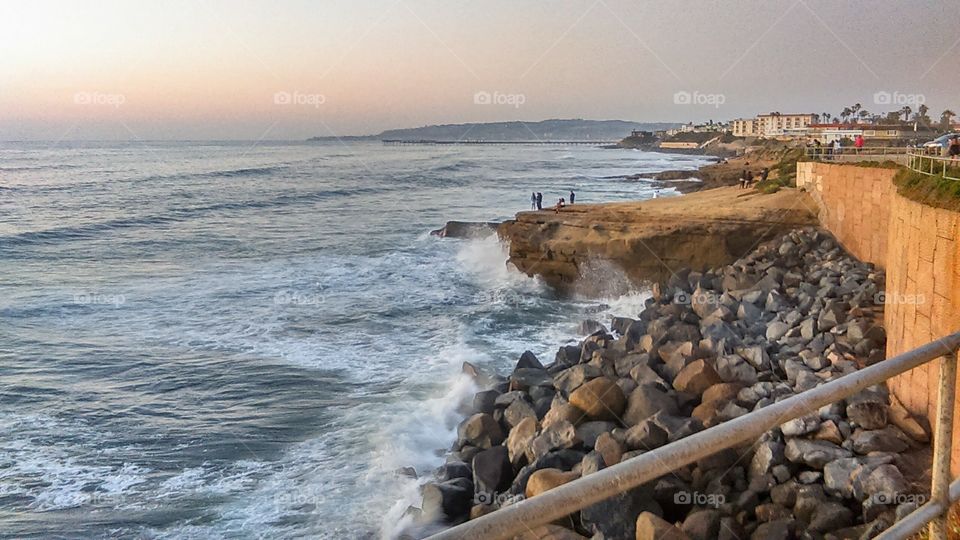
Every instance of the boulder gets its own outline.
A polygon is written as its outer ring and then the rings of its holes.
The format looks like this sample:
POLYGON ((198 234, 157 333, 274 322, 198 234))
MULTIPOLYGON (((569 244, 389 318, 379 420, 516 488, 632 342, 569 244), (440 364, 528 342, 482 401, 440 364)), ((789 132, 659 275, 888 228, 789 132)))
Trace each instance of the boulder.
POLYGON ((511 374, 509 378, 510 386, 511 390, 521 390, 536 386, 548 386, 553 384, 552 378, 546 369, 540 368, 517 368, 511 374))
POLYGON ((714 540, 718 538, 720 532, 722 515, 718 510, 695 510, 690 513, 683 522, 681 529, 691 540, 714 540))
POLYGON ((424 486, 422 492, 422 520, 429 522, 437 521, 451 523, 461 520, 469 514, 474 498, 474 491, 473 486, 469 479, 463 477, 438 483, 429 483, 424 486))
POLYGON ((554 468, 567 471, 571 469, 582 460, 584 453, 580 451, 570 449, 566 449, 548 453, 520 469, 514 479, 509 491, 512 496, 523 496, 530 476, 538 470, 549 468, 554 468))
POLYGON ((875 430, 867 430, 857 429, 850 438, 853 450, 859 454, 868 454, 872 452, 887 452, 898 453, 906 450, 909 446, 897 433, 888 427, 883 429, 875 430))
POLYGON ((868 430, 881 429, 887 425, 889 408, 884 397, 876 392, 864 391, 849 399, 846 412, 849 419, 861 427, 868 430))
POLYGON ((552 402, 550 408, 543 418, 541 424, 544 429, 548 428, 559 422, 568 422, 576 425, 582 422, 585 418, 585 413, 557 395, 552 402))
POLYGON ((439 467, 435 473, 436 478, 441 482, 457 478, 463 478, 472 479, 472 471, 470 467, 467 463, 460 461, 453 460, 447 462, 439 467))
POLYGON ((508 449, 503 446, 496 446, 478 453, 473 459, 472 466, 474 491, 478 494, 485 494, 489 500, 494 500, 510 487, 513 476, 513 469, 509 457, 508 449))
MULTIPOLYGON (((634 538, 637 540, 691 540, 691 537, 687 535, 684 531, 667 522, 653 512, 645 511, 637 517, 635 525, 635 534, 634 538)), ((631 537, 614 537, 627 540, 631 537)))
POLYGON ((537 429, 537 423, 535 419, 527 417, 520 421, 510 432, 506 442, 510 461, 515 466, 519 467, 530 461, 534 457, 530 450, 533 439, 536 437, 537 429))
POLYGON ((703 426, 697 419, 688 417, 671 415, 661 410, 650 418, 653 422, 667 433, 668 441, 672 442, 703 430, 703 426))
POLYGON ((825 502, 817 506, 809 525, 809 530, 816 533, 824 533, 844 528, 853 524, 853 512, 844 505, 834 502, 825 502))
POLYGON ((617 428, 617 424, 612 422, 600 421, 591 421, 580 424, 576 429, 577 436, 583 443, 586 447, 595 447, 597 439, 604 434, 612 431, 617 428))
POLYGON ((579 474, 572 472, 567 472, 552 468, 547 468, 538 470, 531 474, 526 484, 525 495, 528 499, 534 497, 544 492, 579 478, 579 474))
POLYGON ((627 401, 616 381, 605 377, 600 377, 587 382, 570 394, 569 403, 583 411, 590 418, 596 420, 618 420, 623 413, 627 401))
POLYGON ((489 414, 479 413, 471 416, 463 421, 458 427, 458 445, 463 446, 467 444, 483 449, 498 445, 503 442, 504 438, 503 432, 498 422, 489 414))
POLYGON ((479 413, 492 414, 494 411, 496 398, 501 394, 497 391, 492 389, 478 392, 474 395, 472 409, 474 413, 479 413))
POLYGON ((710 387, 714 385, 722 382, 716 371, 705 359, 700 359, 689 364, 680 371, 673 382, 674 388, 679 391, 697 395, 701 394, 710 387))
POLYGON ((894 504, 904 496, 909 494, 910 488, 905 478, 896 466, 892 464, 885 464, 877 467, 867 476, 863 483, 863 490, 864 494, 877 502, 884 504, 894 504))
POLYGON ((817 441, 801 439, 790 439, 787 443, 785 450, 785 455, 788 460, 795 463, 802 463, 816 469, 822 469, 828 462, 845 457, 853 457, 851 452, 836 445, 825 441, 817 441))
POLYGON ((926 443, 930 441, 930 427, 928 422, 921 417, 914 416, 906 409, 895 395, 891 395, 888 416, 889 421, 895 425, 907 435, 914 440, 922 443, 926 443))
POLYGON ((540 458, 552 450, 567 449, 579 445, 581 441, 577 438, 575 427, 569 422, 561 420, 546 428, 536 437, 533 440, 530 447, 532 453, 535 458, 540 458))
POLYGON ((527 368, 544 369, 544 367, 535 354, 528 350, 522 353, 515 367, 515 369, 527 368))
POLYGON ((711 386, 704 391, 701 399, 702 403, 716 403, 724 401, 730 401, 736 399, 739 392, 743 387, 742 383, 735 382, 733 383, 719 383, 711 386))
POLYGON ((749 471, 750 478, 758 478, 772 473, 772 469, 776 466, 785 463, 785 450, 784 445, 778 442, 769 440, 761 443, 757 446, 750 464, 749 471))
POLYGON ((622 419, 626 425, 633 426, 661 411, 671 414, 678 414, 679 412, 676 400, 662 391, 655 385, 648 383, 642 383, 629 396, 627 407, 622 419))
POLYGON ((764 523, 759 525, 750 537, 753 540, 789 540, 794 538, 794 531, 797 529, 795 520, 789 519, 783 519, 764 523))
POLYGON ((612 497, 584 508, 580 511, 581 525, 583 529, 594 535, 601 533, 603 538, 634 538, 636 529, 636 516, 643 512, 651 512, 659 515, 662 511, 661 507, 654 501, 648 491, 641 488, 631 490, 620 493, 612 497))
POLYGON ((623 445, 615 439, 608 433, 603 433, 596 439, 595 450, 603 459, 605 466, 611 466, 620 462, 624 452, 623 445))
POLYGON ((528 418, 537 419, 537 415, 533 407, 524 400, 514 400, 504 411, 504 415, 503 417, 506 424, 512 428, 517 426, 523 420, 528 418))
POLYGON ((650 417, 627 430, 625 439, 625 443, 628 448, 632 450, 651 450, 664 445, 668 442, 668 436, 666 431, 655 423, 650 417))

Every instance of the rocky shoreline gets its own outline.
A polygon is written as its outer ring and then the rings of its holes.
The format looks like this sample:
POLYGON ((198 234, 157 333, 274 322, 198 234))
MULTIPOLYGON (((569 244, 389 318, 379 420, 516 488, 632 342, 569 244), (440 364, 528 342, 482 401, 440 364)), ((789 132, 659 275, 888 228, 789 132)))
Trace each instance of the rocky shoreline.
MULTIPOLYGON (((545 365, 532 352, 523 353, 509 376, 483 374, 467 363, 463 367, 483 389, 475 395, 445 463, 422 488, 422 505, 406 512, 414 524, 405 532, 405 538, 421 538, 434 530, 480 516, 819 385, 884 359, 885 334, 882 328, 883 272, 848 255, 827 232, 805 227, 762 245, 730 265, 702 272, 682 270, 654 288, 643 312, 634 319, 613 318, 608 329, 599 321, 584 321, 579 345, 561 347, 552 363, 545 365)), ((925 463, 929 461, 929 425, 912 416, 881 387, 873 387, 844 402, 827 406, 771 430, 750 446, 724 451, 624 494, 586 508, 560 522, 539 527, 520 538, 582 539, 709 539, 870 538, 925 501, 925 463)))

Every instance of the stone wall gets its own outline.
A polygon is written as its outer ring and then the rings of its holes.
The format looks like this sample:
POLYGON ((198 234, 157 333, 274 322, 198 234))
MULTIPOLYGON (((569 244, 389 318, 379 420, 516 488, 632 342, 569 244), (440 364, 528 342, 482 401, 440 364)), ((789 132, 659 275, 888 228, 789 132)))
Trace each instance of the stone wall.
MULTIPOLYGON (((875 263, 886 270, 884 323, 887 334, 887 356, 891 357, 960 330, 960 214, 914 202, 898 195, 892 181, 895 170, 808 162, 798 165, 798 186, 807 190, 818 204, 821 222, 852 253, 862 260, 875 263)), ((890 389, 911 412, 934 419, 937 396, 938 367, 934 361, 891 380, 890 389)), ((954 454, 954 472, 960 467, 960 415, 956 415, 954 454)))
POLYGON ((833 234, 849 252, 862 261, 873 263, 881 267, 886 267, 890 208, 889 201, 896 191, 891 181, 896 171, 892 169, 826 164, 811 162, 798 163, 798 186, 807 190, 818 203, 820 223, 833 234))

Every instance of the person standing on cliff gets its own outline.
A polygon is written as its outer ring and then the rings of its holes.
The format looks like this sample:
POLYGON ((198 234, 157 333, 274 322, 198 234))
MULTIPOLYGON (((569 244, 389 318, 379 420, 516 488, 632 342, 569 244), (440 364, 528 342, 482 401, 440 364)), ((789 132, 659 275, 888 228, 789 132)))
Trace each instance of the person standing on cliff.
POLYGON ((575 198, 575 194, 573 190, 571 190, 570 193, 570 203, 571 205, 574 204, 575 198))
POLYGON ((536 192, 536 200, 535 202, 536 210, 542 210, 542 201, 543 197, 542 192, 536 192))
POLYGON ((765 167, 761 170, 760 181, 761 183, 766 181, 768 177, 769 173, 769 168, 765 167))
POLYGON ((536 211, 537 207, 537 195, 534 191, 531 195, 531 209, 536 211))
POLYGON ((565 202, 564 198, 560 198, 557 203, 555 207, 555 213, 559 214, 561 209, 565 207, 565 202))
POLYGON ((856 154, 859 154, 864 146, 865 140, 862 134, 858 134, 855 139, 854 145, 856 154))
POLYGON ((948 150, 948 154, 951 160, 956 160, 960 154, 960 138, 955 136, 950 139, 948 150))

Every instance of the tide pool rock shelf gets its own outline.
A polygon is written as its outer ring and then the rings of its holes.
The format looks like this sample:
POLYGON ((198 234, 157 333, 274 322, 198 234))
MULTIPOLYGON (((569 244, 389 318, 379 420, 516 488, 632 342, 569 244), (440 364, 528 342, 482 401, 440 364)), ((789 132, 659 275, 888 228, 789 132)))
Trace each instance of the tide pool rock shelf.
MULTIPOLYGON (((417 524, 407 532, 410 539, 425 536, 426 527, 459 523, 543 492, 882 360, 885 343, 881 306, 874 305, 885 279, 882 271, 848 256, 829 234, 808 228, 792 231, 728 265, 701 272, 681 269, 653 290, 653 296, 636 319, 616 318, 575 345, 562 347, 546 366, 530 352, 524 353, 509 376, 485 375, 464 365, 486 388, 476 394, 446 463, 424 487, 422 506, 408 511, 417 524)), ((921 503, 926 495, 916 477, 929 459, 929 426, 911 415, 882 388, 873 387, 844 402, 826 406, 773 429, 752 445, 722 452, 624 494, 584 509, 560 522, 537 528, 522 538, 611 539, 669 537, 697 539, 787 539, 803 533, 812 538, 870 538, 921 503)), ((583 328, 598 328, 596 320, 583 328)))
POLYGON ((639 202, 568 206, 559 213, 553 211, 523 212, 498 227, 498 235, 509 244, 509 262, 526 274, 540 277, 548 284, 561 291, 593 294, 618 292, 603 289, 622 277, 621 289, 641 283, 657 282, 665 283, 678 268, 700 270, 730 264, 760 244, 796 228, 816 224, 816 205, 805 192, 786 189, 771 195, 731 187, 715 189, 678 197, 667 197, 639 202))

